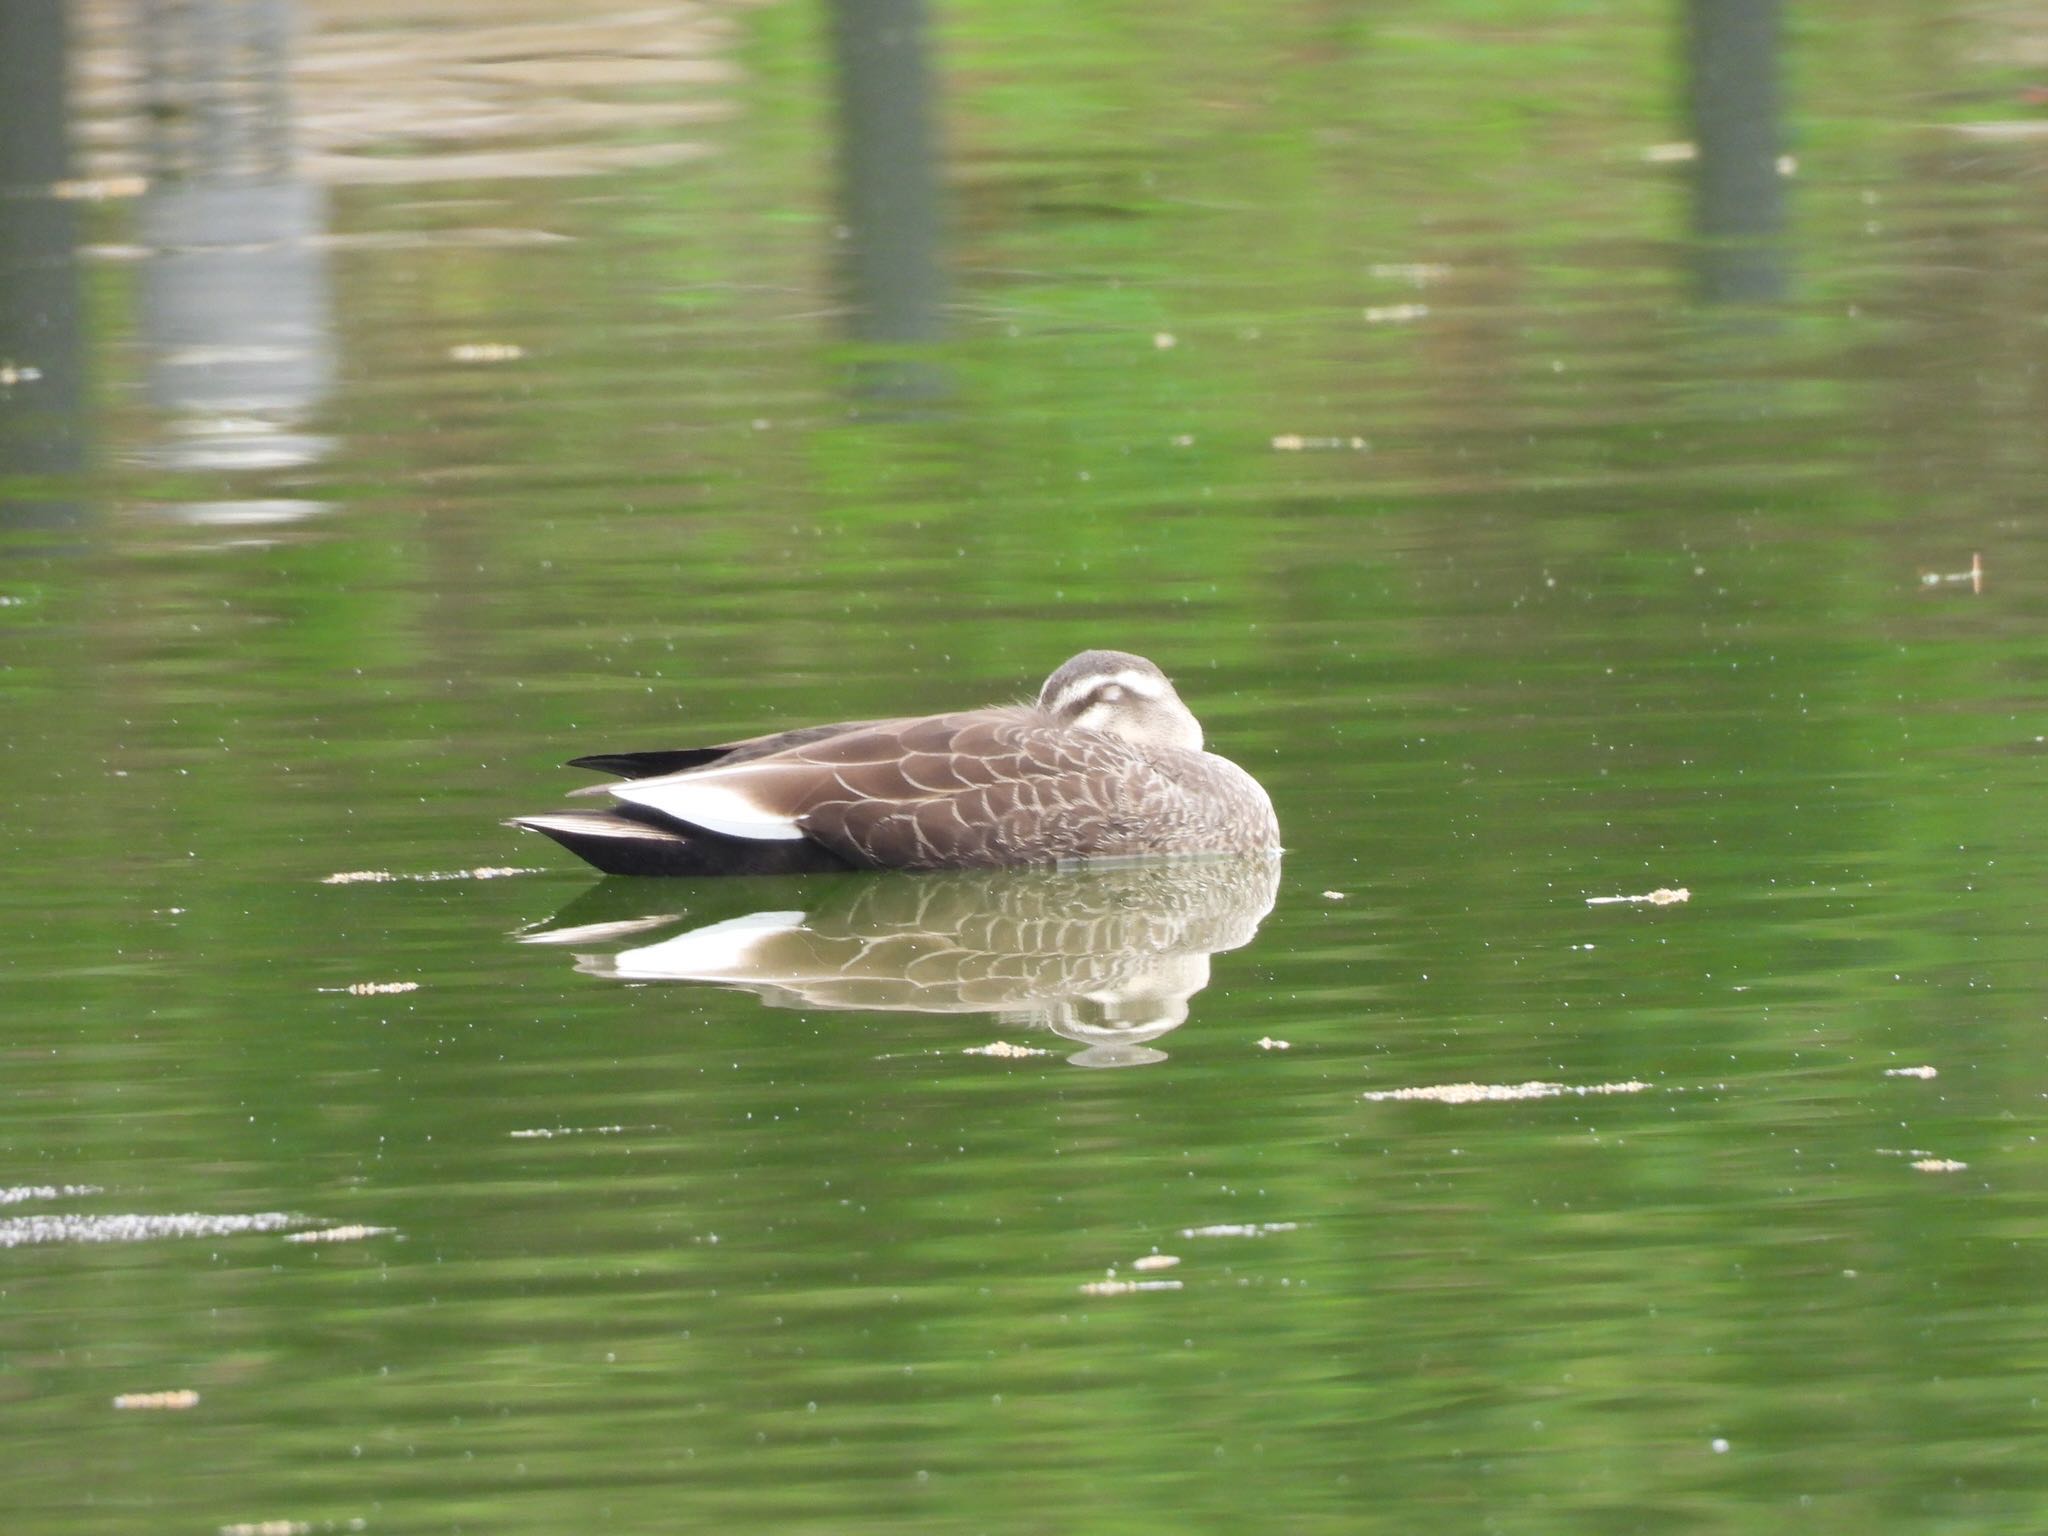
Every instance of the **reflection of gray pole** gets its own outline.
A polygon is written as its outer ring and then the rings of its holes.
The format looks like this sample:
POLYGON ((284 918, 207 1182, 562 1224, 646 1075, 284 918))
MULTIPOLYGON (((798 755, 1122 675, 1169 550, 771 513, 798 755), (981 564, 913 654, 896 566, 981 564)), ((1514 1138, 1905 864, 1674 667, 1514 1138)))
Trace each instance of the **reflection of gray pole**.
MULTIPOLYGON (((67 47, 65 0, 0 0, 0 364, 19 375, 12 384, 0 379, 0 472, 61 473, 81 469, 85 455, 82 327, 76 254, 76 206, 53 195, 53 185, 67 177, 66 107, 67 47)), ((0 512, 10 524, 68 522, 77 515, 75 505, 32 507, 16 501, 0 504, 0 512)))
POLYGON ((845 233, 843 261, 855 340, 886 342, 924 342, 940 336, 942 293, 937 153, 931 121, 932 87, 926 57, 927 28, 923 0, 831 0, 832 31, 840 114, 840 177, 845 233))
POLYGON ((230 446, 246 447, 240 462, 272 464, 301 462, 325 449, 318 439, 281 436, 277 428, 315 409, 330 390, 334 368, 329 309, 329 275, 321 243, 327 217, 323 189, 293 174, 290 80, 291 0, 142 0, 149 70, 152 177, 138 214, 149 255, 138 275, 142 328, 149 350, 149 393, 160 407, 198 416, 237 416, 264 441, 233 446, 209 437, 203 450, 218 461, 230 446))
POLYGON ((1778 67, 1781 0, 1687 0, 1687 69, 1694 144, 1694 216, 1701 297, 1710 302, 1772 301, 1783 297, 1787 282, 1781 245, 1786 219, 1784 182, 1779 170, 1782 143, 1778 67))
POLYGON ((201 178, 153 183, 142 199, 140 224, 149 252, 138 277, 144 334, 149 346, 149 384, 152 401, 163 409, 201 414, 257 413, 297 419, 317 407, 330 389, 334 368, 328 328, 328 274, 323 252, 313 241, 324 232, 325 206, 321 187, 291 179, 201 178))

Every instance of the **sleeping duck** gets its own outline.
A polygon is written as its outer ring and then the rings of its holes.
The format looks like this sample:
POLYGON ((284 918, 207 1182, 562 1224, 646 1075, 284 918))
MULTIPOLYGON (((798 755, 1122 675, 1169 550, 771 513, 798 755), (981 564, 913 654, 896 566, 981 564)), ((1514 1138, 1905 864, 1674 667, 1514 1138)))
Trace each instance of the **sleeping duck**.
POLYGON ((506 824, 544 833, 606 873, 671 875, 764 874, 888 868, 918 870, 1043 865, 1085 860, 1278 851, 1278 827, 1268 794, 1243 768, 1204 750, 1201 726, 1157 665, 1130 653, 1091 649, 1054 670, 1032 703, 926 716, 810 726, 705 748, 589 755, 571 762, 618 779, 571 793, 610 796, 608 807, 516 817, 506 824))

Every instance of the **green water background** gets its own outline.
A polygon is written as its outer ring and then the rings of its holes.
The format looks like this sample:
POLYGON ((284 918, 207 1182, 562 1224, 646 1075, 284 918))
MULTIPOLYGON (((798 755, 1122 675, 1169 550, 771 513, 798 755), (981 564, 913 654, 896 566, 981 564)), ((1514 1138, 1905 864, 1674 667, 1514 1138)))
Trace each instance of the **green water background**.
MULTIPOLYGON (((0 1216, 280 1213, 391 1230, 350 1244, 258 1234, 0 1247, 0 1405, 12 1533, 198 1531, 265 1519, 371 1530, 2030 1532, 2044 1509, 2044 834, 2048 421, 2048 32, 2023 5, 1241 5, 937 5, 879 58, 820 10, 785 3, 690 17, 711 68, 638 76, 633 47, 568 30, 497 36, 464 9, 302 12, 288 116, 321 209, 295 291, 297 383, 237 404, 177 387, 178 369, 263 361, 168 323, 148 198, 54 199, 14 176, 5 354, 43 376, 0 389, 0 1008, 0 1216), (1014 697, 1089 644, 1158 658, 1226 751, 1272 788, 1290 848, 1276 910, 1138 1071, 959 1054, 1017 1031, 992 1020, 767 1009, 747 993, 607 984, 509 936, 584 894, 586 873, 498 819, 558 803, 571 754, 1014 697), (604 121, 429 129, 397 107, 420 56, 449 47, 427 104, 537 57, 604 121), (1632 1094, 1459 1106, 1364 1099, 1409 1085, 1645 1082, 1632 1094), (556 175, 386 167, 476 148, 561 151, 556 175), (1079 1288, 1158 1249, 1182 1289, 1098 1297, 1079 1288), (543 870, 508 878, 323 884, 335 872, 452 873, 493 865, 543 870), (120 1392, 197 1390, 187 1412, 115 1411, 120 1392), (1259 1237, 1183 1237, 1216 1223, 1288 1226, 1259 1237), (1688 903, 1587 906, 1667 886, 1688 903)), ((146 172, 142 118, 95 93, 134 41, 90 7, 72 14, 70 174, 146 172)), ((783 889, 656 888, 645 908, 707 919, 810 899, 783 889)))

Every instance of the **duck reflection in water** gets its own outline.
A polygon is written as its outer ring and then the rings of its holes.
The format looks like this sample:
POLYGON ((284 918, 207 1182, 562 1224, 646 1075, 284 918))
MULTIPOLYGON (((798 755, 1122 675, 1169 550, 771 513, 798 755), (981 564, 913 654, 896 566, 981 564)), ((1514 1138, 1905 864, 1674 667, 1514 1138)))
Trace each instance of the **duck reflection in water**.
MULTIPOLYGON (((1166 1058, 1150 1043, 1186 1022, 1191 998, 1210 981, 1210 955, 1248 945, 1275 902, 1279 857, 1259 855, 1050 870, 981 871, 915 876, 892 874, 824 879, 803 888, 814 900, 803 910, 762 910, 691 928, 656 942, 605 952, 593 946, 649 933, 681 919, 670 914, 568 924, 520 934, 521 942, 578 946, 577 970, 629 982, 692 981, 752 991, 770 1006, 800 1009, 991 1015, 1004 1024, 1045 1028, 1084 1047, 1067 1060, 1088 1067, 1144 1065, 1166 1058)), ((560 917, 592 917, 593 892, 560 917)), ((635 883, 630 894, 644 901, 646 888, 635 883)))

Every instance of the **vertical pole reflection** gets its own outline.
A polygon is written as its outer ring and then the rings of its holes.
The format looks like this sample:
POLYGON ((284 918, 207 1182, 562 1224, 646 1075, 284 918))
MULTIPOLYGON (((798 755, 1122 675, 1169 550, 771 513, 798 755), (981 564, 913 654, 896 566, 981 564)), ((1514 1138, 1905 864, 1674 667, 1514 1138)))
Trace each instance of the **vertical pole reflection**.
MULTIPOLYGON (((83 337, 77 257, 77 208, 56 194, 68 171, 65 89, 68 45, 64 0, 0 0, 0 369, 9 370, 0 377, 0 474, 56 475, 80 470, 85 460, 83 337)), ((59 526, 78 519, 77 503, 0 499, 0 526, 59 526)))
POLYGON ((151 397, 161 407, 196 419, 187 437, 167 450, 169 461, 191 467, 279 467, 309 462, 326 452, 325 441, 287 430, 326 398, 333 375, 328 269, 319 242, 327 221, 323 189, 296 173, 289 73, 293 34, 291 0, 143 0, 150 176, 139 217, 149 254, 139 278, 151 397))
POLYGON ((1781 0, 1686 0, 1686 56, 1692 136, 1696 149, 1693 184, 1697 282, 1701 298, 1710 303, 1775 301, 1783 297, 1787 286, 1783 240, 1786 216, 1784 180, 1778 165, 1783 152, 1778 57, 1781 46, 1781 0))
MULTIPOLYGON (((829 0, 839 115, 839 170, 841 210, 840 269, 850 313, 850 333, 855 342, 916 345, 934 342, 942 335, 943 280, 939 249, 941 226, 938 161, 924 0, 829 0)), ((865 363, 857 379, 857 393, 898 400, 926 398, 944 392, 937 372, 921 362, 865 363)))

